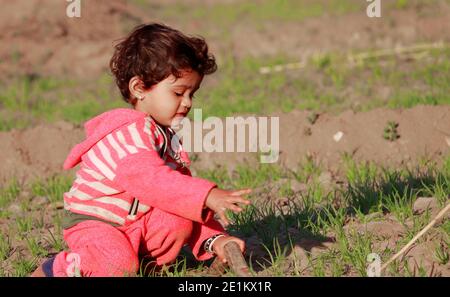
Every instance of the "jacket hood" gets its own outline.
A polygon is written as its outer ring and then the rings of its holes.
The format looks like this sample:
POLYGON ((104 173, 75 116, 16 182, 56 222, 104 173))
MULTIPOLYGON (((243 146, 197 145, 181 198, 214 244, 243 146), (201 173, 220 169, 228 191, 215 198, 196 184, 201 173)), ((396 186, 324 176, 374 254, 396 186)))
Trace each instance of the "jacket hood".
POLYGON ((122 108, 118 108, 103 113, 91 119, 84 124, 86 139, 82 142, 73 147, 65 161, 63 167, 66 170, 74 167, 81 162, 81 157, 93 146, 104 137, 116 129, 122 126, 135 121, 140 118, 147 117, 146 113, 132 109, 122 108))

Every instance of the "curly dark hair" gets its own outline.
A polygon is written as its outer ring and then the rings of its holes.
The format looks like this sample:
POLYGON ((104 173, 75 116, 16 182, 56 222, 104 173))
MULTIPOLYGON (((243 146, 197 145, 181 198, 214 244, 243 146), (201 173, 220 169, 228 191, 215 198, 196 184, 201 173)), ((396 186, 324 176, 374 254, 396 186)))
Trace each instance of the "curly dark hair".
POLYGON ((172 74, 177 78, 181 77, 183 70, 191 69, 197 72, 202 76, 215 72, 217 68, 214 56, 208 52, 208 46, 203 37, 193 37, 187 36, 175 29, 169 27, 163 24, 154 23, 137 26, 129 35, 115 46, 115 51, 110 61, 110 68, 124 100, 128 103, 133 103, 129 89, 129 82, 132 77, 137 76, 141 79, 144 84, 145 88, 149 88, 163 80, 172 74))

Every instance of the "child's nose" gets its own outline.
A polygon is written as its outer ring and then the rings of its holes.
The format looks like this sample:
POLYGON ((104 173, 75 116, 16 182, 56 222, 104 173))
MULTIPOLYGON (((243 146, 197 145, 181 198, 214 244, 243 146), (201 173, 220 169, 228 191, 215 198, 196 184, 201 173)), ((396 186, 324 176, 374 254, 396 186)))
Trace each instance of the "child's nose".
POLYGON ((182 105, 188 108, 191 108, 192 104, 192 102, 191 98, 187 97, 184 97, 183 100, 182 105))

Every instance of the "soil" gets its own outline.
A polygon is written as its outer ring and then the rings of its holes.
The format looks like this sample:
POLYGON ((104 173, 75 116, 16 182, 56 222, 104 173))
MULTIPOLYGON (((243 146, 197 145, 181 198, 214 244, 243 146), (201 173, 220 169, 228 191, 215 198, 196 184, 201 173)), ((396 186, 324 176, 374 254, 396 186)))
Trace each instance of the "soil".
MULTIPOLYGON (((350 154, 355 161, 372 161, 387 166, 402 165, 416 165, 422 158, 437 159, 450 153, 450 147, 445 138, 450 136, 446 127, 450 127, 450 106, 417 106, 411 109, 401 110, 379 109, 361 113, 345 112, 339 115, 320 114, 313 126, 308 120, 309 113, 305 111, 295 111, 285 114, 273 114, 281 119, 279 128, 280 152, 278 163, 292 169, 307 157, 311 156, 325 167, 331 169, 339 167, 344 153, 350 154), (400 136, 396 141, 390 141, 383 138, 383 131, 388 121, 394 121, 399 124, 397 129, 400 136), (334 136, 339 132, 343 133, 337 143, 334 136), (305 134, 305 128, 310 128, 310 133, 305 134)), ((62 121, 55 124, 41 124, 29 129, 0 132, 0 146, 4 148, 0 158, 0 181, 5 182, 15 177, 24 182, 38 177, 43 178, 63 173, 62 164, 73 146, 84 139, 84 128, 62 121)), ((259 162, 257 153, 201 152, 192 154, 198 155, 192 165, 192 170, 207 169, 226 164, 230 171, 238 164, 245 162, 252 163, 259 162)), ((73 168, 68 174, 74 174, 73 168)), ((208 132, 204 131, 203 136, 208 132)))
MULTIPOLYGON (((18 0, 2 3, 0 14, 0 78, 7 78, 16 74, 35 75, 59 75, 83 78, 94 78, 108 70, 108 62, 111 56, 115 42, 125 36, 135 25, 148 22, 161 21, 193 35, 202 30, 207 38, 211 49, 219 58, 230 54, 236 57, 263 57, 282 53, 293 59, 303 59, 315 54, 333 51, 358 51, 370 48, 392 48, 398 46, 406 46, 423 42, 450 42, 448 30, 450 11, 450 7, 444 0, 431 7, 416 5, 404 10, 384 9, 382 18, 368 18, 364 9, 343 15, 327 14, 320 17, 308 18, 301 21, 260 21, 257 26, 245 17, 239 18, 231 27, 209 26, 197 20, 168 16, 162 21, 159 17, 160 7, 174 4, 169 1, 155 0, 145 6, 134 6, 131 1, 113 0, 82 1, 81 18, 70 18, 66 16, 67 3, 63 1, 43 0, 18 0)), ((195 1, 195 5, 211 5, 213 1, 195 1)), ((224 1, 221 3, 236 3, 244 0, 224 1)), ((187 0, 171 2, 193 4, 187 0)))

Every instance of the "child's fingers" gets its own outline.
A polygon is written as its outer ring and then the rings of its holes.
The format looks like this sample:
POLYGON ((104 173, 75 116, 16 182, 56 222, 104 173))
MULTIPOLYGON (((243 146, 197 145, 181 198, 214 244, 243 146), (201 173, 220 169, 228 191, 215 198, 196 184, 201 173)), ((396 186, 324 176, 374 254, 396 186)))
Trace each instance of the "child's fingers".
POLYGON ((252 189, 241 189, 243 190, 238 190, 234 191, 229 195, 233 196, 239 196, 251 193, 252 191, 252 189))
POLYGON ((238 196, 248 194, 252 192, 252 189, 245 189, 241 190, 234 191, 229 195, 234 196, 238 196))
POLYGON ((242 253, 245 253, 245 242, 241 240, 241 241, 238 242, 238 244, 240 248, 242 253))
POLYGON ((232 204, 228 207, 226 207, 236 213, 243 211, 241 210, 243 209, 239 207, 234 204, 232 204))
POLYGON ((227 201, 234 204, 239 203, 241 203, 247 205, 251 204, 251 201, 244 198, 240 197, 231 196, 229 200, 227 201))
POLYGON ((222 222, 222 223, 224 226, 228 226, 229 225, 229 221, 228 221, 227 217, 226 217, 224 212, 220 212, 219 214, 218 212, 219 217, 222 222))

